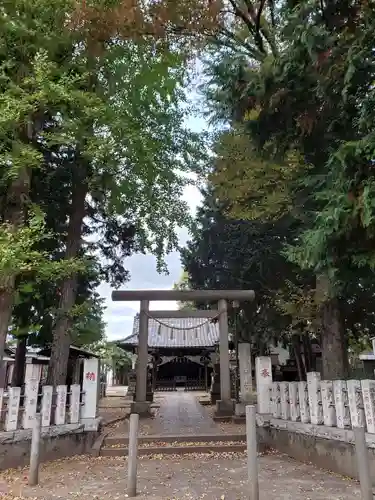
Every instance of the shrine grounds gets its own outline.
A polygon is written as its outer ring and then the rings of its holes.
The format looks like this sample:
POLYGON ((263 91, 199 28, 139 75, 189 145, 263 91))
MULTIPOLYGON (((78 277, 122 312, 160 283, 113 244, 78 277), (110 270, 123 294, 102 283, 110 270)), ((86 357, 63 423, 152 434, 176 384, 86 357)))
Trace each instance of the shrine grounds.
MULTIPOLYGON (((213 500, 238 500, 247 499, 246 454, 227 454, 190 455, 185 457, 160 455, 141 458, 139 462, 138 500, 202 499, 213 500)), ((74 499, 87 500, 123 500, 126 496, 127 474, 126 458, 122 457, 99 457, 80 456, 44 464, 41 468, 40 486, 32 488, 27 485, 27 470, 12 470, 0 474, 0 499, 5 500, 17 500, 21 499, 38 500, 74 499)), ((355 481, 322 471, 309 465, 297 463, 287 457, 276 454, 268 454, 259 457, 259 476, 260 500, 346 500, 360 498, 358 485, 355 481)))

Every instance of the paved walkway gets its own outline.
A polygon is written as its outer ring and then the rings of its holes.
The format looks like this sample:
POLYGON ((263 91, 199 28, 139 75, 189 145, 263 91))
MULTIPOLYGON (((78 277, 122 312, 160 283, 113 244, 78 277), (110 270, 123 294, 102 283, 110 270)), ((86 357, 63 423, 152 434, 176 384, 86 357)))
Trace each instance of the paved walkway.
MULTIPOLYGON (((244 425, 234 424, 230 422, 222 423, 215 423, 212 418, 214 411, 214 407, 202 406, 199 402, 199 396, 205 394, 194 392, 176 391, 174 392, 156 393, 154 401, 158 407, 153 418, 141 419, 140 424, 140 435, 173 435, 210 434, 219 434, 223 433, 232 434, 244 433, 245 429, 244 425)), ((113 435, 128 434, 128 420, 114 425, 110 433, 113 435)))
POLYGON ((199 404, 196 394, 182 391, 171 392, 166 395, 160 401, 160 406, 154 419, 153 433, 161 435, 184 435, 193 433, 202 434, 211 434, 219 431, 215 423, 212 419, 205 407, 199 404))
MULTIPOLYGON (((248 490, 246 476, 246 459, 238 455, 225 454, 221 456, 198 455, 189 458, 179 457, 156 457, 140 460, 138 471, 139 476, 137 500, 199 500, 248 500, 248 490)), ((7 500, 27 499, 32 500, 95 500, 123 500, 126 495, 127 473, 126 461, 123 457, 95 459, 91 457, 77 457, 72 459, 54 462, 44 465, 40 475, 40 486, 33 488, 27 487, 25 471, 9 472, 0 476, 0 498, 7 500)), ((358 485, 354 482, 280 456, 266 455, 259 459, 259 476, 260 500, 360 500, 358 485)))

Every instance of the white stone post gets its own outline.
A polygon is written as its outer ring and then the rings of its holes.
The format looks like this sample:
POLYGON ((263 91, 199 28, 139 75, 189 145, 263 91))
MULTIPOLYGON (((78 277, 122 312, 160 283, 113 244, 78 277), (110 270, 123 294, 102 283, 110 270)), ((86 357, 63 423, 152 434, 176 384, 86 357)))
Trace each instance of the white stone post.
POLYGON ((362 393, 361 384, 359 380, 347 380, 348 397, 350 414, 351 422, 352 427, 365 427, 365 415, 364 411, 362 393))
POLYGON ((290 412, 290 416, 291 420, 295 422, 300 421, 300 410, 299 399, 298 386, 298 382, 290 382, 289 385, 289 390, 290 412))
POLYGON ((84 392, 84 405, 82 411, 82 419, 95 419, 97 416, 98 394, 99 374, 99 360, 96 358, 89 358, 84 360, 84 367, 83 386, 82 388, 84 392))
POLYGON ((337 427, 343 429, 351 427, 351 421, 349 407, 347 385, 346 381, 342 380, 334 380, 333 383, 333 389, 335 402, 336 416, 337 427))
POLYGON ((73 384, 70 388, 71 395, 70 396, 70 406, 69 410, 70 418, 70 423, 77 423, 79 422, 80 412, 80 394, 81 388, 79 384, 73 384))
POLYGON ((323 419, 324 425, 329 426, 336 426, 336 415, 332 381, 323 380, 325 381, 321 381, 321 392, 323 415, 323 419))
POLYGON ((281 411, 281 418, 284 420, 289 420, 290 418, 290 412, 289 391, 289 383, 287 382, 280 382, 280 389, 281 411))
POLYGON ((132 370, 135 370, 136 368, 136 364, 138 356, 136 353, 133 353, 131 356, 132 370))
POLYGON ((241 401, 245 403, 251 400, 251 395, 253 390, 252 375, 251 352, 251 348, 250 343, 242 343, 242 342, 238 344, 239 365, 240 375, 240 391, 241 401))
POLYGON ((53 387, 51 386, 43 386, 42 391, 42 402, 41 419, 42 417, 41 423, 42 427, 45 427, 50 426, 51 418, 52 403, 53 393, 53 387))
POLYGON ((262 414, 266 414, 270 413, 270 387, 272 383, 272 367, 271 358, 266 356, 256 357, 256 382, 257 390, 258 412, 262 414))
POLYGON ((56 425, 65 425, 66 410, 67 390, 67 385, 60 385, 56 387, 56 404, 54 416, 54 421, 56 425))
POLYGON ((25 377, 25 399, 23 419, 23 427, 26 429, 31 429, 34 425, 36 412, 37 408, 38 392, 39 388, 40 366, 32 363, 26 364, 25 377))
POLYGON ((309 400, 307 382, 303 381, 299 381, 301 382, 298 382, 298 393, 299 403, 300 415, 301 423, 310 423, 311 419, 310 415, 309 400))
POLYGON ((280 387, 279 382, 273 382, 271 385, 271 392, 272 396, 271 403, 271 412, 273 417, 279 419, 281 418, 281 406, 280 391, 280 387))
POLYGON ((323 415, 321 398, 320 383, 321 380, 320 373, 316 372, 307 372, 307 381, 309 402, 311 423, 314 424, 319 425, 323 424, 323 415))
POLYGON ((10 387, 8 393, 8 405, 6 421, 5 426, 5 431, 13 431, 17 430, 18 425, 19 407, 20 403, 21 387, 10 387))
POLYGON ((361 382, 364 407, 366 423, 367 427, 367 432, 370 433, 375 434, 375 380, 362 380, 361 382))

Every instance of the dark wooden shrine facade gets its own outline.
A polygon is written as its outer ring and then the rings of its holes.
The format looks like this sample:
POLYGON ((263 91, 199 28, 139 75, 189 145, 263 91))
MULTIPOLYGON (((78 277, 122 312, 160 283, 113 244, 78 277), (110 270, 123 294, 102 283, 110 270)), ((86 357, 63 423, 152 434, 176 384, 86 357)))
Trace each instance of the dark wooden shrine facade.
MULTIPOLYGON (((211 376, 218 349, 219 335, 218 323, 202 318, 188 317, 190 318, 173 318, 149 319, 148 334, 148 349, 149 359, 148 368, 153 390, 168 391, 184 388, 188 390, 208 390, 211 383, 211 376)), ((132 335, 117 342, 118 346, 128 352, 137 353, 139 325, 139 315, 135 316, 132 335)))

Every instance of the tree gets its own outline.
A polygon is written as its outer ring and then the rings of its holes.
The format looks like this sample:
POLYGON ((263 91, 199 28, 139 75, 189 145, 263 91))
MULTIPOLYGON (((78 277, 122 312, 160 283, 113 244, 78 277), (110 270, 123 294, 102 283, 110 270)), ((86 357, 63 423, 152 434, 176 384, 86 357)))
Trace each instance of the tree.
MULTIPOLYGON (((301 234, 287 250, 288 258, 304 269, 313 270, 317 276, 317 300, 319 307, 323 357, 323 377, 328 378, 339 378, 347 375, 347 356, 345 330, 347 319, 344 314, 347 290, 354 268, 372 266, 372 203, 369 195, 373 182, 371 166, 372 129, 373 123, 368 111, 372 103, 373 57, 371 34, 373 27, 372 6, 362 5, 356 9, 350 2, 298 2, 293 10, 286 3, 278 34, 280 41, 277 56, 255 65, 246 65, 236 57, 237 72, 227 70, 224 76, 225 88, 229 90, 223 107, 243 122, 247 134, 261 155, 279 164, 285 178, 293 175, 289 159, 297 154, 300 176, 288 182, 293 212, 297 213, 303 199, 305 212, 302 218, 301 234)), ((248 184, 249 203, 260 195, 248 184)))
POLYGON ((204 191, 204 202, 197 212, 196 227, 193 236, 181 253, 183 267, 187 274, 190 287, 200 289, 208 288, 215 289, 236 289, 251 288, 255 290, 256 299, 253 304, 241 304, 242 312, 236 320, 236 310, 230 310, 230 319, 236 325, 241 341, 252 341, 262 353, 274 339, 283 339, 283 335, 289 323, 276 306, 275 302, 279 289, 283 287, 286 278, 297 280, 297 268, 289 263, 281 253, 283 243, 293 236, 293 227, 285 219, 278 224, 258 222, 231 218, 226 215, 226 204, 219 201, 213 188, 204 191))
MULTIPOLYGON (((196 146, 196 137, 181 126, 182 118, 178 105, 182 95, 180 90, 184 75, 186 51, 182 44, 168 41, 168 27, 191 30, 194 24, 204 26, 211 17, 212 6, 202 2, 192 2, 188 7, 171 9, 165 2, 146 7, 132 2, 89 2, 80 7, 63 0, 51 5, 42 0, 28 2, 19 0, 5 6, 1 13, 2 43, 12 48, 3 61, 7 69, 2 80, 2 119, 0 132, 3 142, 2 154, 3 220, 14 234, 24 229, 33 174, 44 164, 38 148, 41 143, 48 144, 67 156, 71 160, 70 199, 63 265, 78 257, 81 250, 81 238, 88 194, 98 194, 108 216, 119 215, 133 205, 141 249, 149 249, 158 255, 160 265, 162 256, 176 245, 175 226, 185 222, 185 205, 179 202, 179 195, 186 178, 180 174, 199 165, 196 146), (137 41, 129 40, 129 27, 135 29, 137 41), (145 38, 151 25, 154 29, 150 39, 145 38)), ((61 299, 55 322, 49 382, 63 382, 70 336, 70 312, 75 302, 78 274, 74 272, 60 284, 61 299)), ((14 299, 17 275, 14 267, 11 273, 4 274, 0 304, 1 344, 4 345, 14 299)), ((98 197, 92 197, 93 202, 98 204, 98 197)))
POLYGON ((114 376, 119 380, 122 376, 130 371, 132 364, 129 354, 119 347, 113 342, 103 339, 103 340, 93 345, 89 346, 91 352, 96 353, 100 358, 102 367, 104 367, 106 371, 112 370, 114 376))

